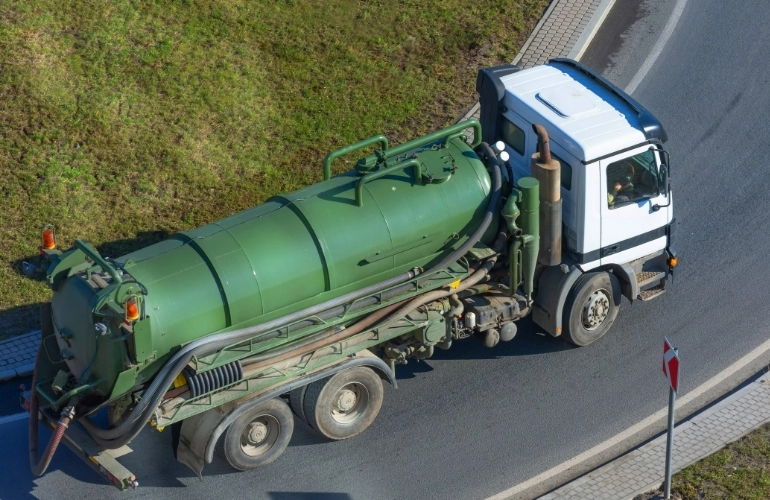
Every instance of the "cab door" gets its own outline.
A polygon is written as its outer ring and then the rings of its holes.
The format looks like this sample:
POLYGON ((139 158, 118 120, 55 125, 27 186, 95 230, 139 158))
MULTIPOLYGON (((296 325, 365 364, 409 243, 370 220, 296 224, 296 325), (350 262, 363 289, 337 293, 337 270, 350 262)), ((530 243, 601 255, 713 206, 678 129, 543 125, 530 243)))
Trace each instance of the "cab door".
POLYGON ((616 263, 626 263, 666 248, 666 227, 669 222, 669 211, 661 208, 668 204, 665 182, 665 175, 661 175, 661 155, 659 150, 649 144, 600 161, 601 194, 605 199, 601 199, 601 241, 600 258, 601 265, 616 263))

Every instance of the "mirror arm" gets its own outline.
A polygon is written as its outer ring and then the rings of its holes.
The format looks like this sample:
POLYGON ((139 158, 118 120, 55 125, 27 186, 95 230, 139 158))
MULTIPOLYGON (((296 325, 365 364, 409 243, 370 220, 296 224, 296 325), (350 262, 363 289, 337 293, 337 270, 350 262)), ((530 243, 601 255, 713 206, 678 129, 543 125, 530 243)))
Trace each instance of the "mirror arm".
POLYGON ((671 201, 669 196, 669 200, 667 204, 663 205, 656 204, 652 206, 652 211, 655 212, 659 211, 661 208, 665 208, 670 206, 671 205, 671 201))
POLYGON ((665 167, 666 177, 665 182, 666 196, 668 200, 667 204, 663 205, 656 204, 651 207, 652 211, 656 212, 663 208, 669 207, 671 204, 671 196, 670 179, 671 175, 670 168, 670 158, 669 153, 661 148, 657 150, 661 156, 662 163, 661 164, 661 168, 665 167))

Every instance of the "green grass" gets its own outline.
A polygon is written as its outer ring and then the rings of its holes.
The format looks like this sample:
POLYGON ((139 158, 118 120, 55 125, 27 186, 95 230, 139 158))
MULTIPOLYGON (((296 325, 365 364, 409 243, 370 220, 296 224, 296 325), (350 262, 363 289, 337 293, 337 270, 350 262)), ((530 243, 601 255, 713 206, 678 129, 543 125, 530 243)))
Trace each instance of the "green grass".
POLYGON ((717 499, 766 500, 770 498, 770 424, 729 445, 724 449, 698 463, 687 468, 672 478, 672 492, 676 492, 684 500, 717 499))
MULTIPOLYGON (((770 424, 762 427, 703 460, 686 468, 672 477, 671 488, 671 498, 677 500, 765 500, 770 499, 770 424)), ((650 500, 663 498, 662 490, 638 496, 635 500, 650 500)))
MULTIPOLYGON (((56 224, 60 247, 68 247, 75 238, 90 240, 109 256, 117 256, 181 230, 189 229, 257 204, 276 192, 291 191, 321 179, 321 160, 329 151, 381 132, 397 143, 449 124, 476 101, 474 86, 477 68, 510 62, 539 18, 548 0, 334 1, 91 1, 73 2, 28 0, 3 2, 0 8, 0 217, 0 338, 34 327, 37 305, 51 294, 43 284, 19 274, 20 260, 36 258, 40 227, 46 223, 56 224)), ((350 167, 353 159, 336 163, 336 172, 350 167)))

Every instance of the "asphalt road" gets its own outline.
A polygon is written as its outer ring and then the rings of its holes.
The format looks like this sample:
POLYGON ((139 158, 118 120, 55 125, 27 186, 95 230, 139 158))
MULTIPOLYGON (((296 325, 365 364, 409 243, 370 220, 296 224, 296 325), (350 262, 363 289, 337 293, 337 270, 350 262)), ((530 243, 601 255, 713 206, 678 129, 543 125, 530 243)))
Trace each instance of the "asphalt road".
MULTIPOLYGON (((770 156, 766 119, 770 105, 770 65, 766 65, 770 36, 770 4, 764 0, 748 0, 728 6, 720 0, 690 0, 674 33, 634 95, 662 120, 669 134, 680 260, 675 283, 664 296, 650 303, 624 304, 610 335, 591 347, 579 349, 540 334, 531 322, 522 323, 517 338, 490 351, 471 339, 432 359, 399 367, 399 389, 386 391, 385 403, 376 423, 362 435, 344 442, 326 443, 298 422, 289 450, 273 465, 246 473, 233 472, 221 461, 205 468, 203 483, 171 456, 169 433, 144 432, 131 446, 137 451, 121 460, 139 476, 139 490, 120 494, 64 449, 59 452, 45 477, 32 478, 26 464, 26 419, 0 425, 4 453, 0 455, 0 498, 219 498, 426 499, 482 498, 506 489, 559 464, 622 431, 665 406, 668 395, 660 369, 663 334, 681 350, 683 395, 768 339, 770 326, 766 318, 770 299, 768 246, 770 242, 770 174, 765 159, 770 156)), ((647 2, 619 0, 614 12, 584 58, 625 86, 642 63, 676 2, 672 0, 646 7, 647 2)))

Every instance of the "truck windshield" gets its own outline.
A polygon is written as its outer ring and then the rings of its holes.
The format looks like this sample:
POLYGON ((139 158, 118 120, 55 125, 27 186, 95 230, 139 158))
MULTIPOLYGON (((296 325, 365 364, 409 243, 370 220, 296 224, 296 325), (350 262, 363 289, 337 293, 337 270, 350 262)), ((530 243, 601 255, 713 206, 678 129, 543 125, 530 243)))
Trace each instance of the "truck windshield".
POLYGON ((642 200, 657 197, 660 193, 660 185, 659 174, 652 149, 642 153, 611 163, 607 168, 607 179, 608 207, 612 209, 642 200))

